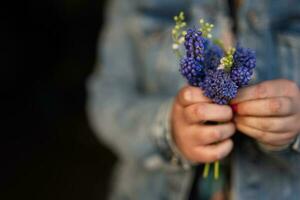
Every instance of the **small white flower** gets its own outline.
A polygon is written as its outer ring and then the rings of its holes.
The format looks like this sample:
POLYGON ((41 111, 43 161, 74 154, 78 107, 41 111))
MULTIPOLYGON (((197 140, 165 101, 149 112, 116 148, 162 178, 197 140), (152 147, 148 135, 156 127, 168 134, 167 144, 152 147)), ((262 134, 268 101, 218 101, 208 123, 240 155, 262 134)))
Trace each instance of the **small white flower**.
POLYGON ((185 38, 184 37, 180 37, 179 42, 181 45, 185 40, 185 38))
POLYGON ((217 69, 225 69, 225 67, 224 63, 226 59, 225 57, 221 58, 220 63, 220 64, 217 69))
POLYGON ((174 50, 178 50, 179 49, 179 45, 175 43, 172 45, 172 49, 174 50))

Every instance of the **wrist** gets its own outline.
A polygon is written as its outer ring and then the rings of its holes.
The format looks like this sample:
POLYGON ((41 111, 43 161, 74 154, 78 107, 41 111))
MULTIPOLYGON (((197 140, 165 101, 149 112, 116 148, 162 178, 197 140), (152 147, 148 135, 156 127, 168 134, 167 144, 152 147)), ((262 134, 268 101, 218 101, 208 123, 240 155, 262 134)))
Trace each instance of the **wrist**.
POLYGON ((291 146, 291 143, 279 146, 276 146, 269 144, 258 142, 257 143, 260 149, 266 152, 276 152, 283 151, 287 149, 291 146))
POLYGON ((291 142, 284 145, 278 146, 276 146, 264 143, 258 142, 257 143, 260 149, 264 151, 265 152, 276 152, 285 151, 289 149, 294 150, 300 153, 300 134, 298 134, 295 138, 295 139, 291 141, 291 142))
POLYGON ((193 163, 187 159, 184 155, 180 150, 177 145, 174 139, 171 128, 171 123, 169 120, 167 127, 168 127, 166 132, 165 133, 165 137, 168 144, 172 152, 172 156, 171 163, 175 165, 179 165, 182 166, 183 169, 190 169, 193 164, 194 166, 194 163, 193 163))
POLYGON ((171 100, 164 103, 159 110, 156 120, 154 128, 153 137, 154 135, 154 140, 161 156, 164 161, 169 164, 170 167, 176 169, 182 169, 187 170, 191 168, 192 163, 187 160, 177 147, 177 146, 174 141, 173 138, 171 131, 171 113, 173 101, 171 100))
POLYGON ((193 164, 192 162, 188 160, 180 150, 177 145, 174 138, 172 127, 172 119, 171 121, 172 115, 172 108, 173 102, 169 107, 169 108, 165 122, 166 122, 165 127, 166 130, 164 136, 166 140, 168 145, 172 152, 171 164, 174 165, 180 166, 184 169, 186 170, 190 169, 193 164))

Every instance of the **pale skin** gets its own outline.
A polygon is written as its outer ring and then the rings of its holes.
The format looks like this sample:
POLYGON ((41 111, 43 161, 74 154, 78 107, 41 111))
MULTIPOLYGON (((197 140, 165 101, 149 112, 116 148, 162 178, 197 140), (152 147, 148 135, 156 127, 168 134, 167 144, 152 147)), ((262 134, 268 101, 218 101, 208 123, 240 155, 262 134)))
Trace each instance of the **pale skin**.
POLYGON ((235 133, 235 126, 233 122, 231 122, 233 115, 232 109, 227 105, 220 105, 214 104, 211 100, 204 96, 200 88, 187 86, 180 90, 174 101, 171 117, 171 125, 174 141, 179 149, 187 159, 193 162, 199 162, 203 163, 208 162, 212 162, 221 159, 229 154, 233 147, 233 143, 230 137, 235 133), (204 121, 211 121, 222 122, 222 124, 216 125, 205 125, 204 121))
POLYGON ((188 86, 181 89, 174 101, 171 116, 171 125, 173 138, 177 146, 183 155, 190 161, 200 163, 214 162, 227 156, 233 149, 232 135, 238 130, 243 134, 253 138, 263 145, 273 150, 283 149, 294 141, 300 130, 300 93, 297 85, 291 81, 281 79, 279 80, 266 81, 259 84, 239 89, 238 96, 229 103, 236 105, 235 114, 229 105, 215 105, 211 100, 204 96, 200 88, 188 86), (203 123, 209 121, 222 122, 216 125, 207 125, 203 123))
POLYGON ((230 103, 237 104, 236 113, 234 117, 234 121, 238 130, 247 135, 253 138, 270 150, 278 150, 283 149, 293 142, 298 134, 300 133, 300 93, 297 84, 291 81, 282 79, 277 79, 279 80, 266 81, 259 84, 242 89, 238 92, 238 96, 230 103))

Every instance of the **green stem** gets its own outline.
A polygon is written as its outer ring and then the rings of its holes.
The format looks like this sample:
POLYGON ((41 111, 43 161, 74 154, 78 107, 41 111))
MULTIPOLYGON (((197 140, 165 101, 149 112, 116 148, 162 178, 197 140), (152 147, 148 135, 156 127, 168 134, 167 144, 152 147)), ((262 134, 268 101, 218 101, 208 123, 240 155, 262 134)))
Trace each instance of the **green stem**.
POLYGON ((209 173, 210 165, 210 163, 206 163, 204 167, 203 176, 205 178, 207 178, 209 173))
MULTIPOLYGON (((214 164, 214 179, 217 180, 219 179, 220 173, 220 161, 215 161, 214 164)), ((204 167, 203 174, 203 178, 207 178, 209 174, 210 168, 210 163, 206 163, 204 167)))
POLYGON ((216 181, 219 177, 219 165, 220 167, 219 161, 215 161, 214 164, 214 177, 216 181))

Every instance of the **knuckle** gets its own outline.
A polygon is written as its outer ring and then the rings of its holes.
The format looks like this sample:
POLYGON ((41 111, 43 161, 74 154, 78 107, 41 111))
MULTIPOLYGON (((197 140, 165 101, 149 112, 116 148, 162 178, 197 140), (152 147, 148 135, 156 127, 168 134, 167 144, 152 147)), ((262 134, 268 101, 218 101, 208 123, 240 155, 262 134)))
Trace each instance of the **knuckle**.
POLYGON ((194 109, 194 114, 196 115, 198 119, 203 120, 207 119, 206 118, 206 114, 205 107, 200 104, 194 109))
POLYGON ((222 138, 222 132, 221 131, 217 129, 213 129, 211 132, 211 134, 210 134, 213 141, 220 141, 222 138))
POLYGON ((279 98, 275 98, 277 99, 271 99, 269 102, 269 108, 272 114, 276 114, 280 113, 280 112, 282 109, 283 100, 279 98))
POLYGON ((262 84, 258 84, 255 90, 255 94, 256 98, 265 98, 267 95, 267 86, 265 84, 261 83, 262 84))

